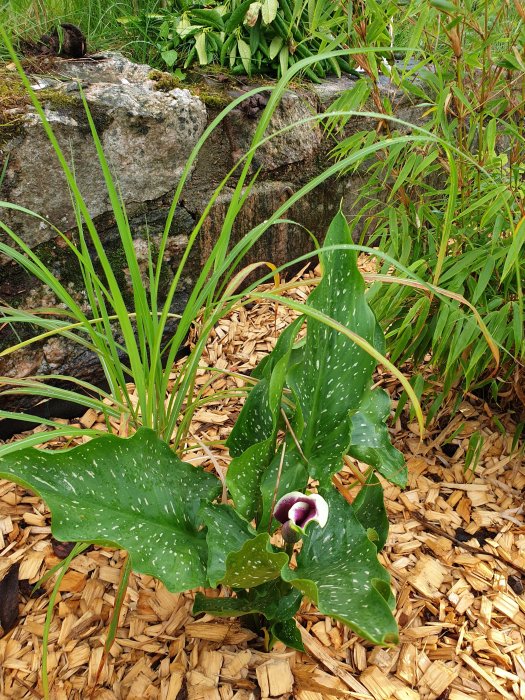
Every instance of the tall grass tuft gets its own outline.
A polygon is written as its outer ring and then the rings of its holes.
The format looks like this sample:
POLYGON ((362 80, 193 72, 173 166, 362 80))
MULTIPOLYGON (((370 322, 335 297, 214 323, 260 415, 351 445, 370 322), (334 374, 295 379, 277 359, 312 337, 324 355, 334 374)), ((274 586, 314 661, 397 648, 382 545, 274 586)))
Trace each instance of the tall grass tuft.
MULTIPOLYGON (((58 24, 65 22, 74 24, 80 27, 88 39, 89 50, 119 49, 139 61, 146 61, 152 49, 148 41, 138 34, 132 37, 119 21, 122 17, 139 12, 145 14, 154 13, 164 4, 162 0, 116 0, 112 3, 101 0, 90 0, 86 2, 79 0, 2 0, 0 4, 0 22, 10 37, 16 44, 19 39, 37 41, 40 37, 58 24)), ((0 45, 0 60, 7 60, 10 55, 3 41, 0 45)))

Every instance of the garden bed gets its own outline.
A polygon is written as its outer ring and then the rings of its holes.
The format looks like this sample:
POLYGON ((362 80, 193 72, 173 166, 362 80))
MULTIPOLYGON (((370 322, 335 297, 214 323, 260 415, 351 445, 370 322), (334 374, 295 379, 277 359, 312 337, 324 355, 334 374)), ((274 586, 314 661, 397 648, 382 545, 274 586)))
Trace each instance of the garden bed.
MULTIPOLYGON (((58 700, 133 698, 222 700, 276 697, 318 700, 340 697, 409 700, 419 698, 456 700, 525 697, 525 599, 522 594, 525 577, 525 521, 522 504, 525 481, 522 455, 512 450, 514 428, 510 414, 494 415, 490 407, 472 395, 451 415, 452 399, 436 418, 433 428, 422 442, 406 413, 392 428, 392 439, 407 459, 410 483, 404 491, 383 481, 391 528, 388 542, 380 557, 390 572, 397 599, 400 645, 390 649, 373 648, 338 623, 319 614, 312 605, 304 604, 298 617, 307 655, 277 645, 271 654, 263 653, 262 641, 235 621, 191 617, 192 594, 173 595, 151 577, 132 575, 120 615, 117 636, 106 661, 103 657, 103 647, 126 554, 99 548, 76 557, 63 580, 51 625, 48 666, 52 697, 58 700), (483 436, 483 447, 474 473, 464 470, 467 443, 476 430, 483 436)), ((238 307, 215 328, 203 357, 204 365, 231 371, 235 376, 220 375, 204 392, 211 399, 195 413, 185 459, 220 472, 228 465, 226 447, 203 448, 202 444, 226 439, 240 407, 238 391, 246 374, 271 350, 279 333, 292 319, 293 311, 262 302, 250 308, 238 307)), ((59 561, 52 548, 48 513, 42 501, 8 482, 0 480, 0 580, 14 563, 20 563, 19 579, 33 583, 59 561)), ((18 624, 0 640, 0 698, 42 698, 40 675, 43 630, 48 595, 32 598, 22 597, 18 624)), ((355 494, 344 486, 355 479, 356 463, 346 465, 340 474, 339 490, 349 498, 355 494)), ((395 401, 399 394, 398 382, 381 372, 376 379, 395 401)), ((76 423, 103 428, 104 421, 91 409, 76 423)), ((304 302, 308 285, 308 275, 289 294, 304 302)), ((198 389, 211 379, 204 366, 198 377, 198 389)), ((117 434, 127 436, 127 424, 113 423, 117 434)), ((49 447, 64 446, 58 441, 49 447)))

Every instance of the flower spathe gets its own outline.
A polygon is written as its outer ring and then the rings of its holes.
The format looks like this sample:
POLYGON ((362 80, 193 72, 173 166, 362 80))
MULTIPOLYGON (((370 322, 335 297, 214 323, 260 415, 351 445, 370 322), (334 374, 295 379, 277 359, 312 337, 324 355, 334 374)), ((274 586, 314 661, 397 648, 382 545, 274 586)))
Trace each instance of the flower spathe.
POLYGON ((274 510, 274 516, 283 526, 282 531, 283 537, 287 542, 297 541, 297 535, 304 535, 307 524, 314 521, 318 523, 320 527, 325 527, 328 517, 328 505, 325 499, 321 496, 317 494, 304 494, 297 491, 293 491, 283 496, 276 504, 274 510))

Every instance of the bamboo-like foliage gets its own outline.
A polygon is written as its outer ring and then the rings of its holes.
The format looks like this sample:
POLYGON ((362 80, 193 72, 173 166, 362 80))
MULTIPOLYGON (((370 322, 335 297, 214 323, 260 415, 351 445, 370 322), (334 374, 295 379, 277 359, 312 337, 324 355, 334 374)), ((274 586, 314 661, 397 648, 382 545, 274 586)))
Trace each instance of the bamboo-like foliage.
MULTIPOLYGON (((337 141, 333 154, 338 159, 373 143, 383 142, 385 146, 375 159, 354 164, 363 178, 358 215, 351 224, 360 235, 425 279, 476 306, 501 354, 501 368, 496 376, 493 354, 468 309, 460 304, 442 305, 435 296, 422 296, 411 288, 374 283, 368 297, 386 332, 388 345, 393 362, 419 361, 430 355, 435 374, 428 385, 419 374, 412 379, 419 395, 428 388, 432 393, 431 420, 451 388, 490 390, 493 396, 510 391, 525 358, 523 279, 525 271, 525 190, 523 186, 525 65, 520 57, 525 35, 525 11, 522 3, 476 2, 413 2, 405 3, 366 4, 354 18, 353 38, 364 48, 371 46, 378 25, 391 26, 394 44, 409 47, 394 64, 373 62, 365 50, 359 61, 365 72, 363 79, 332 106, 335 110, 358 109, 370 98, 384 118, 379 131, 363 131, 346 138, 342 129, 347 119, 336 115, 328 121, 328 131, 337 141), (380 74, 386 74, 405 100, 420 104, 422 125, 432 137, 425 143, 388 144, 391 138, 415 127, 392 120, 396 104, 379 93, 380 74), (436 395, 435 380, 443 387, 436 395)), ((379 272, 389 272, 387 264, 379 272)))

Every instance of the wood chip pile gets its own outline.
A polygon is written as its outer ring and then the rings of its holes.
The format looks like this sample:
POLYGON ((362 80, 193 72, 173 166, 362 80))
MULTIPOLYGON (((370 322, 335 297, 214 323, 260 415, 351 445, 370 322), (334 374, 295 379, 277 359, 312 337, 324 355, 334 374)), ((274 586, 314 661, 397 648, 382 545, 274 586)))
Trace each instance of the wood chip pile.
MULTIPOLYGON (((97 699, 102 700, 256 700, 267 698, 314 700, 349 698, 384 700, 472 700, 525 698, 525 522, 523 508, 525 477, 522 454, 512 450, 512 416, 494 414, 476 397, 466 397, 454 416, 444 407, 422 443, 415 427, 405 415, 391 428, 394 443, 407 457, 410 479, 405 491, 385 483, 386 502, 391 524, 390 535, 381 559, 390 571, 396 595, 401 644, 394 649, 373 648, 338 623, 319 614, 313 605, 305 604, 298 617, 307 655, 279 647, 267 655, 253 633, 232 620, 191 617, 192 594, 174 595, 150 577, 132 575, 121 612, 116 640, 107 658, 102 653, 125 553, 98 548, 76 557, 63 580, 50 630, 48 670, 52 697, 57 700, 97 699), (463 470, 469 437, 478 430, 484 442, 475 472, 463 470)), ((20 563, 19 579, 33 583, 59 561, 52 548, 48 511, 39 499, 6 481, 0 481, 0 581, 14 563, 20 563)), ((268 304, 236 309, 218 325, 209 342, 198 378, 198 389, 211 380, 206 365, 246 375, 273 346, 278 334, 294 317, 288 309, 268 304)), ((23 597, 18 625, 0 639, 0 699, 42 698, 40 667, 49 582, 42 597, 23 597)), ((227 449, 213 446, 214 463, 201 444, 225 439, 240 408, 242 378, 220 375, 202 392, 211 399, 195 413, 190 434, 196 438, 184 455, 188 461, 221 471, 228 463, 227 449)), ((395 380, 379 372, 377 379, 396 401, 400 390, 395 380)), ((76 424, 103 427, 100 416, 89 410, 76 424)), ((304 301, 308 291, 304 281, 290 295, 304 301)), ((344 485, 356 478, 347 464, 340 475, 344 485)), ((125 435, 126 428, 115 423, 115 431, 125 435)))

